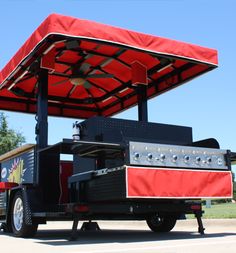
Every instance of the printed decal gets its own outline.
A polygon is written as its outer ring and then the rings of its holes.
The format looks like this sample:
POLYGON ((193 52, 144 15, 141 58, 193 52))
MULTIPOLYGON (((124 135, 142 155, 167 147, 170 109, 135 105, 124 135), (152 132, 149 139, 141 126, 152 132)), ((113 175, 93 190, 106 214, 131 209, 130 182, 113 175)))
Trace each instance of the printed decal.
POLYGON ((8 182, 12 182, 20 184, 21 182, 22 184, 22 179, 26 170, 27 169, 23 169, 24 165, 24 161, 20 158, 15 158, 10 170, 9 171, 8 182))
POLYGON ((7 175, 7 169, 5 168, 4 167, 1 171, 1 178, 4 179, 7 175))

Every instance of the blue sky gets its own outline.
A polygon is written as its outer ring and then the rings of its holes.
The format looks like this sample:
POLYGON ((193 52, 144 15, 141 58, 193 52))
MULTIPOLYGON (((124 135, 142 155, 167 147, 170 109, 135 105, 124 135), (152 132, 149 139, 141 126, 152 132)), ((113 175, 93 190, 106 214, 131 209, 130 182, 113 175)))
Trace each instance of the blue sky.
MULTIPOLYGON (((58 13, 96 21, 121 27, 196 44, 217 49, 219 54, 219 68, 200 77, 174 90, 155 98, 149 102, 149 120, 155 122, 191 126, 193 130, 194 140, 198 140, 211 137, 217 138, 222 148, 236 150, 236 115, 234 115, 236 108, 235 100, 236 92, 235 78, 236 66, 236 53, 235 49, 236 33, 235 29, 236 23, 236 1, 231 0, 145 0, 52 0, 0 0, 0 34, 0 70, 43 20, 51 13, 58 13)), ((35 120, 33 115, 6 112, 11 127, 25 135, 28 143, 34 142, 35 138, 34 131, 35 120)), ((63 138, 71 138, 73 120, 49 118, 49 143, 53 144, 63 138)), ((137 119, 137 112, 134 108, 115 117, 137 119)))

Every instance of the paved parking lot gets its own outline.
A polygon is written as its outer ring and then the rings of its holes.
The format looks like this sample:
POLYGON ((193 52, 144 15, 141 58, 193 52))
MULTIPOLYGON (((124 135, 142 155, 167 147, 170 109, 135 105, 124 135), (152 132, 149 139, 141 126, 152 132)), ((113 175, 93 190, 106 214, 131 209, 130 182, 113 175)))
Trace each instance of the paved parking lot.
POLYGON ((197 225, 195 220, 179 221, 172 232, 165 234, 156 234, 150 231, 144 222, 99 222, 100 226, 102 230, 95 232, 78 232, 78 240, 72 242, 67 240, 70 234, 71 222, 51 222, 46 225, 41 225, 35 238, 31 239, 26 239, 16 238, 10 235, 0 232, 0 240, 1 250, 8 253, 19 252, 29 253, 58 252, 56 253, 64 252, 68 253, 73 252, 100 253, 116 253, 125 252, 136 253, 147 252, 176 253, 189 252, 193 253, 198 252, 210 252, 219 253, 217 252, 231 253, 236 252, 236 219, 227 220, 205 220, 204 224, 206 228, 206 233, 203 237, 197 233, 197 225))

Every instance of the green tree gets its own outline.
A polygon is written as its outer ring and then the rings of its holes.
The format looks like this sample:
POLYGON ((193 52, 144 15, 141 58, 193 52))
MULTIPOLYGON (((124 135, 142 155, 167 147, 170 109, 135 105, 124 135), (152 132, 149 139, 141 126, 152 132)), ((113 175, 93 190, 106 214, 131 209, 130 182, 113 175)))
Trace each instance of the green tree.
POLYGON ((0 113, 0 155, 1 155, 13 149, 18 147, 24 143, 25 141, 25 137, 19 132, 14 131, 13 129, 9 129, 9 128, 6 115, 4 113, 0 113))

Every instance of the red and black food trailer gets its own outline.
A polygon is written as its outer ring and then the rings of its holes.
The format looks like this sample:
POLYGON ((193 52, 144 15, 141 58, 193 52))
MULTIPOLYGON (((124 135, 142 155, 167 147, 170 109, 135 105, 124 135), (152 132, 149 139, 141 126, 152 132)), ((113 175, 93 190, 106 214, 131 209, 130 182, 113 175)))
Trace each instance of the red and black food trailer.
POLYGON ((176 220, 189 213, 195 214, 198 222, 200 234, 205 232, 201 221, 202 212, 201 199, 232 198, 232 188, 231 161, 235 158, 235 154, 228 150, 222 150, 216 140, 211 138, 194 142, 191 127, 154 123, 148 122, 148 114, 147 101, 192 79, 217 67, 217 54, 216 50, 123 29, 76 18, 52 14, 40 25, 0 73, 0 109, 35 114, 36 118, 36 144, 28 144, 0 156, 0 220, 5 231, 13 232, 17 236, 26 237, 33 236, 37 230, 38 224, 43 224, 50 220, 73 220, 73 237, 79 221, 90 221, 84 224, 85 229, 95 227, 91 220, 146 220, 150 229, 156 232, 168 232, 175 226, 176 220), (54 145, 48 145, 48 116, 68 117, 83 120, 75 122, 73 139, 65 139, 54 145), (138 121, 111 118, 112 116, 133 106, 138 106, 138 121), (73 154, 73 161, 61 161, 61 154, 73 154))

